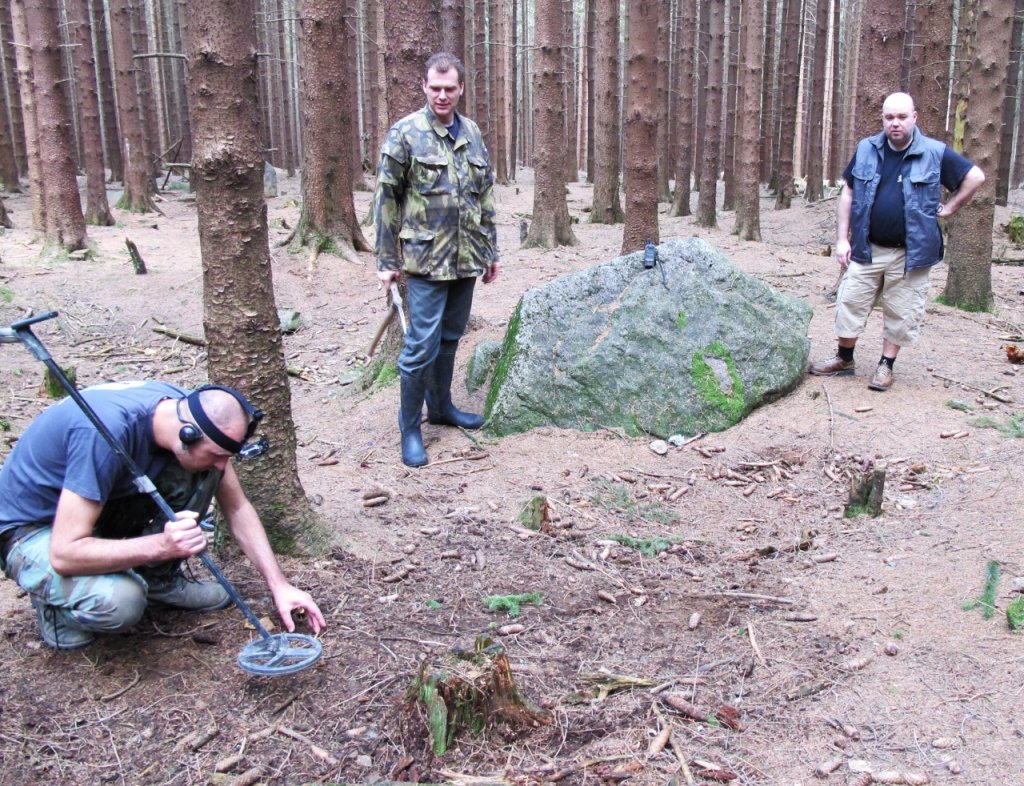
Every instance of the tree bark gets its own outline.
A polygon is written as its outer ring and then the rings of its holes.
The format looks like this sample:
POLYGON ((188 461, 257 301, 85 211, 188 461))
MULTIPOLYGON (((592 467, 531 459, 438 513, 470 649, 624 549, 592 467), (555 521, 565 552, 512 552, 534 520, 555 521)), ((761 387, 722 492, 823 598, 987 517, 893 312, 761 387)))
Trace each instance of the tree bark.
POLYGON ((995 198, 997 206, 1007 206, 1010 181, 1015 124, 1014 119, 1017 102, 1018 76, 1020 67, 1021 39, 1024 28, 1024 0, 1016 0, 1014 8, 1013 20, 1009 46, 1010 50, 1006 68, 1005 91, 1003 100, 1000 150, 995 198))
POLYGON ((151 197, 155 190, 151 169, 146 152, 145 133, 136 82, 137 61, 133 59, 134 54, 131 33, 131 0, 110 0, 110 14, 116 84, 116 97, 123 144, 122 157, 124 164, 123 194, 116 206, 131 212, 145 212, 156 211, 151 197))
MULTIPOLYGON (((424 62, 433 54, 440 51, 441 43, 439 8, 434 0, 381 0, 379 12, 387 22, 388 34, 384 39, 384 59, 386 84, 387 122, 389 127, 403 117, 425 105, 422 87, 424 62)), ((485 66, 474 75, 476 84, 484 78, 485 66)), ((479 122, 482 131, 485 122, 479 122)))
POLYGON ((76 178, 76 155, 67 92, 68 87, 62 66, 59 14, 55 6, 47 0, 17 0, 15 7, 24 2, 25 22, 31 49, 32 74, 41 176, 43 180, 43 198, 45 205, 45 232, 48 243, 64 250, 77 250, 84 247, 87 239, 86 230, 76 178))
POLYGON ((789 209, 794 191, 794 174, 793 167, 795 140, 795 125, 799 83, 798 82, 800 50, 800 21, 802 0, 784 0, 784 14, 780 31, 782 42, 780 53, 779 106, 780 123, 777 149, 777 166, 775 171, 776 199, 775 209, 789 209))
POLYGON ((271 450, 263 460, 239 466, 239 473, 252 504, 260 511, 275 550, 293 553, 320 553, 327 545, 328 533, 309 506, 298 477, 288 378, 274 297, 263 189, 264 161, 260 147, 256 84, 256 46, 253 0, 224 0, 214 4, 189 3, 188 86, 194 151, 192 169, 198 211, 200 244, 203 262, 204 320, 211 380, 242 389, 266 411, 271 450))
POLYGON ((451 53, 465 63, 465 3, 460 0, 441 0, 441 35, 440 48, 444 51, 451 53))
MULTIPOLYGON (((913 98, 919 114, 918 127, 927 135, 948 143, 952 138, 949 132, 949 63, 951 55, 953 8, 952 0, 917 0, 908 6, 908 20, 912 22, 912 31, 908 31, 908 40, 904 48, 909 54, 910 69, 905 87, 913 98)), ((874 125, 869 132, 874 133, 878 131, 878 115, 884 95, 878 101, 873 119, 874 125)))
POLYGON ((1000 135, 993 130, 993 118, 1000 118, 1004 92, 1005 64, 1009 49, 1009 38, 1013 13, 1013 0, 964 0, 961 6, 962 47, 958 57, 963 66, 957 87, 955 128, 963 131, 954 136, 954 147, 968 155, 986 174, 986 180, 972 200, 954 215, 947 257, 949 268, 943 299, 946 303, 968 311, 988 311, 993 303, 991 280, 992 230, 994 221, 996 175, 999 159, 1000 135))
POLYGON ((28 175, 28 164, 25 146, 26 134, 22 113, 17 66, 13 43, 14 39, 12 27, 10 3, 0 3, 0 53, 2 53, 4 70, 9 101, 8 106, 13 150, 19 176, 28 175))
POLYGON ((344 27, 347 23, 344 6, 336 0, 301 0, 300 8, 302 23, 301 58, 304 153, 302 187, 302 211, 295 243, 312 246, 314 255, 327 248, 353 263, 360 261, 355 252, 371 250, 360 229, 352 196, 351 158, 354 154, 351 143, 351 81, 356 75, 349 62, 349 38, 344 27))
POLYGON ((670 137, 670 102, 669 79, 670 75, 669 58, 671 7, 669 0, 663 0, 655 5, 658 11, 656 43, 656 78, 654 84, 656 88, 656 143, 657 169, 656 173, 658 201, 668 203, 672 200, 670 185, 670 178, 673 173, 672 158, 669 151, 670 137))
MULTIPOLYGON (((8 121, 10 114, 5 86, 0 82, 0 188, 9 192, 20 192, 20 186, 13 131, 13 127, 8 121)), ((4 46, 2 38, 4 30, 0 25, 0 46, 4 46)), ((5 45, 10 47, 10 42, 5 45)))
POLYGON ((561 0, 537 0, 535 6, 535 27, 536 43, 534 57, 533 86, 534 96, 535 178, 533 218, 524 247, 550 248, 559 245, 576 245, 577 241, 571 229, 565 191, 565 109, 563 101, 562 15, 561 0))
POLYGON ((720 164, 723 85, 723 59, 725 12, 723 3, 711 3, 709 18, 707 58, 708 64, 705 88, 706 117, 705 115, 703 155, 700 161, 700 189, 696 217, 697 225, 705 227, 717 227, 717 187, 720 164))
POLYGON ((85 223, 100 226, 109 226, 114 224, 106 196, 106 180, 103 156, 102 130, 97 92, 96 71, 89 14, 86 0, 68 0, 68 7, 77 46, 73 48, 76 77, 79 91, 80 129, 82 135, 84 160, 87 181, 85 223))
POLYGON ((611 224, 623 222, 624 216, 620 201, 620 140, 618 119, 620 98, 619 75, 619 0, 592 0, 594 14, 600 22, 597 26, 596 58, 594 79, 595 133, 595 163, 593 201, 590 219, 592 223, 611 224))
POLYGON ((856 139, 879 133, 881 108, 886 96, 893 92, 899 81, 905 30, 905 12, 902 4, 895 4, 888 0, 863 0, 864 4, 860 34, 857 81, 855 96, 855 114, 854 129, 856 139))
POLYGON ((676 49, 679 53, 678 65, 675 81, 677 122, 674 178, 675 187, 671 216, 687 216, 691 214, 690 197, 692 174, 694 123, 694 89, 695 61, 696 11, 695 4, 687 0, 681 0, 678 6, 676 49))
POLYGON ((91 13, 93 41, 96 60, 97 86, 100 103, 106 164, 110 171, 110 180, 115 181, 123 181, 124 169, 121 151, 121 137, 118 127, 111 62, 111 51, 108 41, 108 25, 103 0, 89 0, 91 13))
POLYGON ((659 15, 656 0, 634 0, 629 7, 629 28, 627 37, 626 104, 624 124, 625 148, 625 221, 621 253, 625 254, 643 249, 646 242, 659 243, 657 167, 656 147, 657 141, 657 91, 651 89, 657 82, 657 36, 659 15))
POLYGON ((504 3, 499 0, 491 0, 490 7, 491 16, 490 57, 493 88, 491 95, 492 111, 494 119, 493 148, 489 148, 490 155, 495 171, 496 182, 500 184, 508 184, 507 128, 509 116, 507 85, 506 57, 508 40, 504 22, 505 14, 504 3))
POLYGON ((773 145, 774 139, 776 97, 778 88, 779 66, 775 53, 776 45, 775 41, 781 0, 767 0, 767 8, 765 12, 765 33, 762 64, 762 72, 761 105, 762 109, 760 135, 760 181, 767 184, 773 177, 772 167, 775 153, 773 145))
POLYGON ((29 33, 26 23, 24 3, 18 2, 10 5, 12 35, 24 127, 28 176, 32 210, 32 228, 38 232, 45 232, 47 227, 46 208, 44 197, 44 182, 40 155, 36 113, 36 104, 33 89, 34 81, 29 33))
POLYGON ((764 22, 764 0, 742 0, 742 38, 739 83, 738 142, 736 176, 737 207, 736 214, 736 234, 743 240, 761 241, 760 222, 760 141, 758 136, 761 125, 761 84, 763 60, 764 22))
POLYGON ((828 22, 830 6, 830 0, 816 0, 815 34, 811 74, 810 103, 808 115, 808 137, 805 199, 809 204, 819 200, 823 197, 824 175, 824 131, 826 72, 826 60, 828 40, 828 22))
POLYGON ((725 45, 725 62, 726 76, 724 90, 724 104, 725 110, 724 119, 722 160, 721 167, 723 174, 723 195, 722 206, 723 210, 735 210, 735 162, 737 144, 736 133, 737 124, 738 78, 740 0, 729 0, 728 9, 728 36, 725 45))

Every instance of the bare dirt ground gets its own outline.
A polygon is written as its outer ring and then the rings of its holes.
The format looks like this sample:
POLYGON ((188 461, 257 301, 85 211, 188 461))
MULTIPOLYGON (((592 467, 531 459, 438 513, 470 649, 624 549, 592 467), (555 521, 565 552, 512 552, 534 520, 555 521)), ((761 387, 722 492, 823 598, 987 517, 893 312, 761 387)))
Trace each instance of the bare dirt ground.
MULTIPOLYGON (((425 425, 431 466, 410 472, 398 460, 395 387, 368 394, 338 380, 357 366, 386 307, 367 253, 359 266, 323 255, 310 271, 307 256, 273 248, 278 306, 301 311, 304 325, 285 341, 289 365, 305 370, 291 385, 303 484, 340 539, 333 552, 314 561, 284 560, 289 576, 316 596, 328 619, 321 664, 291 678, 254 678, 235 668, 235 655, 254 634, 231 607, 204 618, 156 612, 135 631, 72 653, 53 653, 38 643, 32 610, 11 581, 1 581, 0 784, 371 783, 387 779, 459 783, 675 783, 810 784, 823 761, 838 763, 827 782, 885 783, 1024 784, 1021 637, 1009 632, 1004 613, 1023 568, 1024 441, 978 423, 981 416, 1001 425, 1022 414, 1022 376, 1001 349, 1024 332, 1021 268, 994 267, 995 312, 972 315, 933 303, 920 344, 899 356, 894 389, 878 395, 865 387, 880 349, 880 314, 862 340, 855 378, 811 379, 735 427, 657 456, 642 439, 549 428, 498 440, 425 425), (423 721, 404 699, 419 665, 490 630, 504 643, 522 692, 554 714, 551 726, 460 735, 445 756, 431 757, 423 721), (848 475, 877 460, 889 463, 883 516, 844 519, 848 475), (534 592, 543 597, 514 620, 484 607, 483 596, 534 592), (516 516, 535 495, 548 498, 556 519, 541 533, 523 531, 516 516), (994 616, 961 607, 981 593, 990 561, 1000 564, 994 616), (608 541, 616 535, 670 542, 657 557, 608 541), (377 485, 392 492, 386 505, 364 509, 362 493, 377 485), (603 694, 613 674, 649 681, 603 694), (649 748, 665 724, 672 740, 660 753, 649 748), (242 757, 222 775, 214 767, 234 753, 242 757), (497 634, 508 623, 522 625, 520 633, 497 634)), ((36 330, 59 362, 77 365, 79 383, 155 376, 190 385, 204 380, 204 352, 153 330, 159 324, 192 334, 202 333, 201 276, 194 203, 185 191, 167 191, 159 215, 120 215, 118 227, 90 229, 99 254, 90 260, 40 260, 25 195, 7 198, 16 229, 0 236, 0 322, 52 308, 62 316, 36 330), (150 269, 145 278, 131 274, 124 238, 135 240, 150 269)), ((835 200, 776 213, 767 197, 762 204, 763 243, 742 243, 730 234, 731 212, 714 232, 697 228, 691 218, 662 218, 662 238, 699 235, 720 247, 744 270, 813 305, 812 357, 832 353, 832 309, 824 296, 836 280, 837 264, 821 250, 833 240, 835 200)), ((579 246, 551 251, 519 251, 519 220, 533 209, 529 171, 498 191, 504 276, 477 291, 472 328, 459 354, 462 368, 477 341, 498 340, 520 295, 540 282, 617 256, 622 228, 588 225, 589 187, 573 183, 569 197, 579 246)), ((44 403, 36 393, 43 370, 20 346, 0 351, 0 458, 44 403)), ((228 574, 261 615, 273 613, 264 585, 230 546, 217 554, 228 574)), ((273 242, 297 219, 298 178, 290 178, 269 205, 273 242)), ((458 390, 457 402, 480 409, 486 392, 458 390)), ((933 273, 933 295, 941 291, 946 268, 933 273)), ((997 232, 996 256, 1014 254, 997 232)))

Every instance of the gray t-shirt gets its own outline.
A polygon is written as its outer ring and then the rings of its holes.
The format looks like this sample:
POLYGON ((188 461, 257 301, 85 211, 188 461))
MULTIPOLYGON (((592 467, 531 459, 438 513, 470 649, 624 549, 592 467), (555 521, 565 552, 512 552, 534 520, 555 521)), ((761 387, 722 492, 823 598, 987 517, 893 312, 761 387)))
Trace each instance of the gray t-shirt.
MULTIPOLYGON (((105 439, 73 400, 66 398, 41 412, 18 440, 0 471, 0 533, 15 526, 32 523, 52 523, 61 491, 65 488, 87 499, 104 504, 109 500, 137 493, 131 474, 105 439)), ((152 431, 152 413, 160 400, 181 398, 188 392, 163 381, 105 383, 85 389, 82 395, 103 423, 149 477, 156 477, 172 459, 172 454, 156 446, 152 431)))

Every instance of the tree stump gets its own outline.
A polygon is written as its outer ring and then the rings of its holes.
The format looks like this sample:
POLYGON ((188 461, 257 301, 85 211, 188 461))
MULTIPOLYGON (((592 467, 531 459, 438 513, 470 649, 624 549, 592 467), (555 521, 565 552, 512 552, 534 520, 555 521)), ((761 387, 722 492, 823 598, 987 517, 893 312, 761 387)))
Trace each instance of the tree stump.
MULTIPOLYGON (((39 389, 39 396, 54 399, 60 399, 66 396, 67 393, 62 383, 50 369, 46 367, 39 389)), ((75 384, 77 376, 76 368, 72 366, 61 367, 72 384, 75 384)))
POLYGON ((850 479, 849 501, 845 509, 845 515, 848 519, 864 513, 874 517, 881 515, 886 472, 887 468, 885 463, 879 463, 869 470, 850 479))
POLYGON ((517 688, 504 648, 485 634, 476 639, 473 651, 454 650, 443 656, 439 665, 433 666, 424 661, 409 692, 410 700, 424 709, 433 753, 440 756, 447 750, 455 736, 465 727, 476 734, 491 726, 502 724, 509 728, 530 728, 553 722, 553 714, 534 705, 517 688))

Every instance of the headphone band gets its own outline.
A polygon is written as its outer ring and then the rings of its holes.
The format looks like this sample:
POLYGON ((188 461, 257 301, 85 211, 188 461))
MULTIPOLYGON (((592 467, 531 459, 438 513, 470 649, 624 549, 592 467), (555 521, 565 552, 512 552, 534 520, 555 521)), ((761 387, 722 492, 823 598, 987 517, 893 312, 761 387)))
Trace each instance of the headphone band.
POLYGON ((233 454, 237 454, 254 433, 264 413, 252 405, 246 397, 238 391, 230 387, 218 385, 205 385, 185 396, 191 414, 200 430, 216 444, 223 449, 233 454), (249 419, 245 436, 242 441, 235 440, 222 432, 213 422, 205 412, 200 399, 200 393, 209 390, 220 390, 228 393, 233 396, 249 419))

